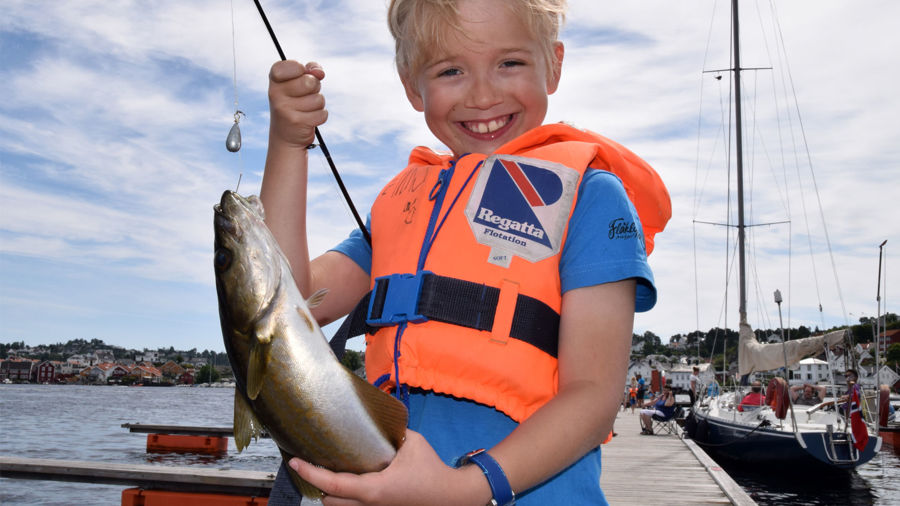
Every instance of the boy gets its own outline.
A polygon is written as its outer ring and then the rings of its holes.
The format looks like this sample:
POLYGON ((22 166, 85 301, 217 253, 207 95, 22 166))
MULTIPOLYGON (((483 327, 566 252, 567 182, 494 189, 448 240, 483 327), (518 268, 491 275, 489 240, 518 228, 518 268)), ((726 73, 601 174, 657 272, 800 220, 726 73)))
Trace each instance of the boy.
MULTIPOLYGON (((388 19, 396 41, 398 70, 411 106, 424 114, 428 127, 453 153, 441 156, 425 148, 414 149, 409 166, 379 194, 370 214, 371 250, 356 232, 337 248, 309 261, 305 220, 307 148, 315 127, 327 119, 320 87, 325 72, 315 63, 277 62, 270 73, 271 136, 261 194, 267 223, 291 262, 298 286, 305 295, 327 286, 330 295, 313 312, 323 325, 347 314, 370 289, 388 287, 395 279, 377 277, 405 273, 441 286, 428 294, 440 316, 380 327, 365 339, 368 380, 403 397, 411 411, 407 438, 391 465, 381 472, 358 475, 329 472, 293 458, 289 464, 303 479, 325 492, 324 504, 513 504, 604 504, 599 484, 601 443, 611 430, 629 352, 634 312, 651 308, 656 296, 645 254, 670 215, 668 194, 653 170, 625 148, 592 134, 562 125, 542 126, 549 96, 559 83, 564 50, 557 38, 566 0, 391 0, 388 19), (640 221, 630 198, 643 202, 640 221), (626 173, 626 186, 608 170, 626 173)), ((283 493, 280 477, 269 501, 283 493)))

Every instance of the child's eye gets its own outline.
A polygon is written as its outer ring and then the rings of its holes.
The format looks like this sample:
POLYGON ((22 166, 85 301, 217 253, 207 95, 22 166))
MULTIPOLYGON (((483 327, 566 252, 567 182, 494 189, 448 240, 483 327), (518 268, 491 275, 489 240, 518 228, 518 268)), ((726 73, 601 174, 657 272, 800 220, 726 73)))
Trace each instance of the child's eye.
POLYGON ((437 75, 438 77, 453 76, 459 75, 461 72, 459 69, 455 68, 448 68, 446 69, 440 70, 437 75))
POLYGON ((508 68, 513 67, 526 65, 524 64, 526 63, 520 60, 505 60, 500 66, 508 68))

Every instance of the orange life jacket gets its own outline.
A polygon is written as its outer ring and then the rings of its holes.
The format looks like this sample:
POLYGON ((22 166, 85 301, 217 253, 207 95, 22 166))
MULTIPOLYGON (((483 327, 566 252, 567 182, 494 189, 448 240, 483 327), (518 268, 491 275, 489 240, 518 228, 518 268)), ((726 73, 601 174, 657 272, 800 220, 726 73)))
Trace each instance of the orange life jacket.
MULTIPOLYGON (((493 230, 492 246, 473 231, 471 197, 474 188, 483 185, 485 154, 468 154, 457 160, 422 147, 412 150, 408 166, 381 191, 371 209, 373 289, 377 277, 395 274, 413 274, 425 270, 441 276, 475 282, 500 289, 491 331, 478 330, 435 320, 384 327, 366 336, 366 373, 370 381, 388 378, 387 387, 396 386, 398 371, 401 384, 464 398, 494 407, 517 421, 523 421, 558 392, 558 372, 556 356, 509 335, 518 296, 535 298, 559 314, 561 303, 559 256, 583 172, 589 167, 615 173, 622 181, 642 223, 646 252, 652 251, 654 234, 662 230, 671 214, 669 195, 657 173, 644 161, 620 145, 601 136, 563 124, 551 124, 534 129, 498 149, 495 155, 515 155, 514 161, 544 160, 561 164, 562 196, 555 205, 567 205, 561 212, 561 225, 556 238, 545 237, 528 223, 500 223, 519 232, 519 238, 493 230), (528 234, 550 245, 544 257, 527 259, 517 254, 507 255, 497 245, 531 238, 528 234), (428 246, 420 267, 420 247, 435 228, 439 230, 435 241, 428 246), (432 211, 437 204, 442 208, 435 218, 432 211), (442 202, 431 200, 442 191, 442 202), (445 175, 452 168, 452 179, 445 175)), ((498 224, 502 220, 487 213, 478 217, 498 224)))

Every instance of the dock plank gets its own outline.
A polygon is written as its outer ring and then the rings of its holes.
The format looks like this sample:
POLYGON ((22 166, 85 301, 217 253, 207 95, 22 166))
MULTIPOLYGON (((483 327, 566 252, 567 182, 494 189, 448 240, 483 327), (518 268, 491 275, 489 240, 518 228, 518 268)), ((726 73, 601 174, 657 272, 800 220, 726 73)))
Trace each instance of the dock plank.
POLYGON ((601 486, 610 505, 675 505, 732 504, 740 506, 748 506, 756 504, 725 472, 692 441, 671 435, 640 436, 640 421, 636 410, 633 415, 630 411, 618 413, 614 430, 619 434, 602 447, 602 465, 601 486))
MULTIPOLYGON (((127 429, 133 433, 153 433, 158 434, 181 435, 209 436, 224 437, 233 436, 233 427, 227 427, 186 426, 176 425, 147 424, 129 423, 125 423, 120 426, 127 429)), ((264 438, 270 437, 267 432, 263 431, 259 437, 264 438)))
POLYGON ((264 497, 268 497, 275 478, 274 473, 242 470, 223 470, 194 466, 139 465, 118 463, 26 458, 0 455, 0 478, 11 478, 82 482, 102 484, 112 484, 163 490, 220 493, 264 497))

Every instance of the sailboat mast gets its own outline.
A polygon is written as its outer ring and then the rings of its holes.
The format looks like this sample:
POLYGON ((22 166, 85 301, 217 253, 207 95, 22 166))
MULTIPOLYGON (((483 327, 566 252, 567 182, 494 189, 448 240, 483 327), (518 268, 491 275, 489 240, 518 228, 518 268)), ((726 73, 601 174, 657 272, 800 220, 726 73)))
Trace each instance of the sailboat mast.
POLYGON ((739 272, 739 311, 741 324, 746 321, 746 279, 745 246, 744 196, 743 185, 742 109, 741 104, 741 83, 740 74, 741 70, 740 57, 739 17, 738 0, 732 0, 732 28, 734 60, 735 123, 736 172, 737 178, 738 224, 739 272))

